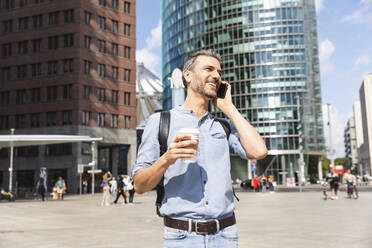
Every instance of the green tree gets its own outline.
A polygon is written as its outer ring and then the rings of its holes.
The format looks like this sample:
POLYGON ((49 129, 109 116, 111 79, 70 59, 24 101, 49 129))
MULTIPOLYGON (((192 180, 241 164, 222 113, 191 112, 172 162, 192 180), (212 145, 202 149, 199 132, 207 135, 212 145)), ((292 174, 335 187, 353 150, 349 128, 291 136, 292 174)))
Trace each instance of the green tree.
POLYGON ((329 171, 331 161, 325 156, 323 155, 321 158, 321 159, 323 174, 325 177, 329 171))
POLYGON ((346 164, 346 158, 336 158, 334 162, 336 166, 337 165, 343 165, 345 168, 346 164))

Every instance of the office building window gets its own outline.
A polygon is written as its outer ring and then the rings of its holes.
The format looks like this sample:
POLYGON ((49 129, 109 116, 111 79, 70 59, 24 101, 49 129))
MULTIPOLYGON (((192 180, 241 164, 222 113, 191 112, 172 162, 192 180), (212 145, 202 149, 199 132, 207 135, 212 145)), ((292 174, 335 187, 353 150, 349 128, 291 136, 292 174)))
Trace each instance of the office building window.
POLYGON ((17 67, 17 79, 23 79, 27 77, 27 66, 25 65, 20 65, 18 66, 17 67))
POLYGON ((4 21, 3 22, 3 29, 4 33, 9 33, 13 32, 13 20, 6 20, 4 21))
POLYGON ((35 15, 37 16, 33 16, 33 27, 36 29, 41 28, 43 25, 43 16, 41 15, 35 15))
POLYGON ((118 44, 114 43, 112 43, 112 55, 117 56, 118 56, 118 44))
POLYGON ((104 127, 105 125, 105 114, 103 113, 98 113, 97 116, 97 126, 104 127))
POLYGON ((124 57, 130 59, 130 47, 126 46, 124 46, 124 57))
POLYGON ((59 24, 59 11, 55 12, 53 12, 49 13, 49 25, 55 25, 59 24))
POLYGON ((118 33, 118 21, 114 20, 112 20, 112 27, 111 31, 114 33, 118 33))
POLYGON ((117 9, 118 9, 119 4, 119 0, 112 0, 112 6, 111 4, 112 8, 117 9))
POLYGON ((67 34, 63 36, 64 38, 64 45, 65 49, 67 47, 73 47, 74 45, 74 34, 67 34))
POLYGON ((124 128, 129 129, 131 126, 131 116, 124 116, 124 128))
POLYGON ((5 9, 10 10, 8 9, 13 9, 15 6, 15 0, 5 0, 5 9))
POLYGON ((117 80, 118 80, 118 67, 112 66, 112 79, 117 80))
POLYGON ((104 77, 106 76, 106 68, 105 64, 98 64, 98 75, 103 78, 104 77))
POLYGON ((85 125, 89 125, 92 115, 93 114, 89 111, 82 111, 82 124, 85 125))
POLYGON ((20 7, 25 7, 29 5, 31 0, 20 0, 19 5, 20 3, 20 7))
POLYGON ((16 104, 26 104, 27 93, 26 90, 17 90, 16 93, 16 104))
POLYGON ((31 114, 30 115, 30 119, 31 127, 39 127, 40 125, 40 113, 33 113, 31 114))
POLYGON ((57 125, 57 112, 47 112, 46 115, 46 125, 49 126, 53 126, 57 125))
POLYGON ((85 85, 83 87, 83 97, 84 99, 88 99, 89 101, 90 97, 91 91, 91 86, 85 85))
POLYGON ((130 36, 130 31, 131 25, 126 23, 124 23, 124 35, 126 36, 130 36))
POLYGON ((116 90, 112 90, 111 95, 112 99, 111 97, 111 103, 114 104, 118 104, 118 91, 116 90))
POLYGON ((0 129, 5 130, 3 129, 8 129, 9 127, 9 117, 7 116, 0 116, 0 129))
POLYGON ((34 0, 34 4, 44 3, 44 0, 34 0))
POLYGON ((38 53, 36 52, 41 52, 41 45, 42 39, 34 39, 33 41, 32 39, 33 52, 38 53))
POLYGON ((102 6, 106 7, 107 1, 105 0, 99 0, 99 5, 102 6))
POLYGON ((19 41, 18 44, 18 55, 23 55, 28 53, 28 41, 19 41))
POLYGON ((69 73, 74 71, 74 62, 73 64, 74 60, 72 59, 67 59, 63 60, 63 69, 64 73, 69 73))
POLYGON ((3 44, 2 47, 2 56, 7 57, 7 56, 11 56, 12 54, 12 44, 10 43, 6 43, 8 44, 3 44))
POLYGON ((124 69, 124 81, 130 82, 131 76, 130 78, 131 72, 131 70, 129 69, 124 69))
POLYGON ((46 145, 45 148, 45 155, 48 156, 54 156, 71 155, 72 153, 72 144, 70 143, 65 143, 67 144, 62 144, 46 145))
POLYGON ((112 114, 111 117, 111 127, 114 128, 118 128, 118 115, 114 114, 112 114))
POLYGON ((57 100, 57 86, 51 86, 47 87, 47 101, 53 101, 57 100))
POLYGON ((131 5, 130 2, 124 1, 124 13, 129 14, 130 14, 130 9, 131 5))
POLYGON ((48 75, 54 75, 58 74, 58 61, 49 61, 48 64, 48 75))
POLYGON ((71 10, 65 10, 64 13, 64 22, 66 23, 70 23, 74 22, 74 9, 69 9, 71 10))
POLYGON ((104 88, 98 88, 97 91, 97 95, 98 101, 103 102, 105 102, 106 98, 106 93, 104 88))
POLYGON ((32 88, 31 91, 31 102, 34 103, 39 103, 41 100, 41 88, 32 88))
POLYGON ((73 86, 74 85, 71 84, 67 85, 63 85, 63 99, 72 99, 73 86))
POLYGON ((84 14, 84 23, 88 25, 91 25, 91 21, 92 13, 85 11, 84 14))
POLYGON ((72 124, 72 110, 64 110, 66 111, 62 111, 62 123, 63 125, 67 125, 72 124))
POLYGON ((58 49, 59 45, 58 47, 59 43, 59 37, 57 36, 51 36, 49 37, 48 38, 48 49, 50 50, 54 49, 58 49))
POLYGON ((24 115, 15 115, 15 128, 18 129, 25 128, 26 126, 26 116, 24 115))
POLYGON ((103 40, 98 40, 98 46, 99 52, 106 53, 106 42, 103 40))
POLYGON ((28 17, 22 17, 24 18, 19 18, 18 21, 18 31, 24 31, 28 30, 28 17))
POLYGON ((31 65, 32 77, 34 77, 41 76, 42 72, 42 64, 40 63, 35 63, 31 65))
POLYGON ((124 105, 130 105, 130 101, 131 93, 129 92, 124 92, 124 105))
POLYGON ((92 62, 90 61, 84 60, 84 73, 86 74, 90 74, 92 62))
POLYGON ((91 41, 92 38, 89 36, 84 36, 84 48, 89 49, 90 49, 91 41))
POLYGON ((11 71, 11 67, 3 67, 2 69, 1 67, 2 76, 2 78, 1 76, 2 81, 9 81, 10 79, 11 71))
POLYGON ((2 105, 6 105, 10 103, 10 91, 3 91, 1 92, 0 93, 0 104, 2 105))
POLYGON ((99 29, 107 30, 106 29, 106 18, 101 16, 98 16, 98 25, 99 29))

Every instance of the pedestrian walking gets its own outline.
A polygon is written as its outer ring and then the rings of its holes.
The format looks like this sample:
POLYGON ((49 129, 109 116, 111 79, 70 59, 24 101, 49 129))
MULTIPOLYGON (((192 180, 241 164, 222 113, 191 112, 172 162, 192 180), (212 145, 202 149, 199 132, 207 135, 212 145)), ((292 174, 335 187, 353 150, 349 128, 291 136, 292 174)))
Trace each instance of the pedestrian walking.
POLYGON ((107 171, 102 177, 102 181, 101 185, 103 192, 103 196, 101 204, 103 206, 108 206, 110 205, 109 201, 110 195, 110 187, 109 182, 112 178, 111 172, 109 171, 107 171))
POLYGON ((275 187, 274 183, 274 179, 273 175, 270 175, 268 180, 270 193, 274 193, 274 185, 275 187))
POLYGON ((117 189, 117 181, 115 177, 112 177, 112 179, 110 185, 110 192, 113 197, 116 197, 117 189))
POLYGON ((116 198, 113 203, 116 204, 117 204, 118 201, 121 195, 124 198, 123 205, 126 204, 127 204, 127 199, 125 194, 124 193, 124 185, 123 178, 120 176, 119 175, 117 182, 116 198))
POLYGON ((338 198, 338 192, 340 179, 338 174, 335 172, 333 168, 330 168, 330 171, 327 176, 327 181, 329 182, 331 190, 331 199, 333 200, 337 200, 338 198))
POLYGON ((57 183, 56 181, 57 194, 58 200, 63 200, 63 196, 65 189, 65 183, 62 177, 59 177, 57 183))
POLYGON ((134 196, 135 192, 134 187, 134 182, 132 178, 128 178, 130 179, 130 183, 128 184, 129 196, 129 204, 133 204, 134 196))
POLYGON ((243 158, 261 159, 265 157, 267 153, 265 143, 258 133, 238 111, 232 101, 230 84, 221 80, 220 55, 210 50, 202 50, 190 56, 184 64, 183 77, 184 84, 187 89, 187 96, 184 104, 173 109, 169 112, 170 116, 169 133, 165 137, 168 141, 165 148, 159 144, 159 123, 162 115, 158 112, 149 118, 142 137, 142 142, 139 148, 136 162, 132 170, 135 191, 140 194, 153 189, 160 181, 164 185, 158 187, 160 199, 158 205, 159 213, 164 219, 164 247, 238 247, 238 235, 236 221, 234 213, 234 201, 230 170, 230 150, 235 154, 243 158), (229 119, 219 120, 207 111, 210 101, 229 119), (181 128, 188 128, 186 132, 179 133, 181 128))
POLYGON ((38 197, 38 199, 42 199, 40 200, 45 201, 45 193, 47 192, 47 188, 46 183, 44 180, 44 178, 40 178, 36 186, 36 190, 38 197))
POLYGON ((82 183, 83 189, 83 194, 87 194, 88 190, 88 182, 86 178, 85 177, 82 183))
POLYGON ((265 193, 267 188, 267 179, 265 175, 263 174, 261 177, 261 192, 265 193))

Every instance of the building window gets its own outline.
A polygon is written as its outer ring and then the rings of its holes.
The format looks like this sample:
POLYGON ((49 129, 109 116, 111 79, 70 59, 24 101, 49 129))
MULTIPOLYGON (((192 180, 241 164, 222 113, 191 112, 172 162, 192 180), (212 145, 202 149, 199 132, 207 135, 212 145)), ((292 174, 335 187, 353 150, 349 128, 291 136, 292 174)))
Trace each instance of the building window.
POLYGON ((124 13, 129 14, 130 14, 130 4, 131 6, 130 2, 124 1, 124 13))
POLYGON ((15 6, 15 0, 5 0, 5 9, 10 10, 8 9, 13 9, 15 6))
POLYGON ((19 18, 18 21, 18 31, 24 31, 28 30, 28 17, 22 17, 24 18, 19 18))
POLYGON ((9 81, 10 79, 11 71, 11 67, 3 67, 1 71, 2 71, 2 81, 9 81))
POLYGON ((106 76, 106 69, 105 64, 98 64, 98 75, 103 78, 104 77, 106 76))
POLYGON ((64 85, 63 88, 63 99, 72 99, 73 85, 71 84, 67 85, 64 85))
POLYGON ((48 62, 48 75, 54 75, 58 74, 58 61, 52 61, 48 62))
POLYGON ((55 25, 59 24, 59 11, 55 12, 53 12, 49 13, 49 25, 55 25))
POLYGON ((31 102, 34 103, 39 103, 41 100, 41 88, 32 88, 31 91, 31 102))
POLYGON ((91 25, 91 21, 92 13, 85 11, 84 14, 84 23, 88 25, 91 25))
POLYGON ((91 92, 91 86, 84 85, 83 88, 83 97, 84 99, 88 99, 89 101, 91 92))
POLYGON ((112 6, 111 4, 112 8, 117 9, 118 9, 118 4, 119 6, 118 0, 112 0, 112 6))
POLYGON ((73 59, 67 59, 63 60, 63 69, 64 73, 69 73, 74 71, 74 68, 73 59))
POLYGON ((57 112, 47 112, 46 115, 46 125, 49 126, 53 126, 57 125, 57 112))
POLYGON ((18 42, 18 55, 23 55, 28 53, 28 41, 22 41, 18 42))
POLYGON ((118 115, 114 114, 112 114, 111 117, 111 127, 114 128, 118 128, 118 115))
POLYGON ((131 120, 131 116, 124 116, 124 128, 128 129, 132 126, 130 125, 131 123, 130 124, 131 120))
POLYGON ((39 127, 40 125, 40 113, 32 113, 31 115, 30 113, 30 117, 31 127, 39 127))
POLYGON ((41 28, 43 25, 43 16, 41 15, 35 15, 37 16, 33 16, 33 27, 36 29, 41 28))
POLYGON ((130 29, 131 25, 126 23, 124 23, 124 35, 126 36, 130 36, 130 29))
POLYGON ((106 18, 101 16, 98 16, 98 25, 99 29, 107 30, 106 29, 106 18))
POLYGON ((90 49, 91 41, 92 38, 89 36, 84 36, 84 48, 89 49, 90 49))
POLYGON ((45 145, 45 155, 48 156, 54 156, 71 155, 72 153, 72 143, 67 143, 63 144, 45 145))
POLYGON ((91 67, 92 63, 91 61, 84 60, 84 73, 86 74, 90 74, 91 67))
POLYGON ((9 127, 9 117, 7 116, 0 116, 0 129, 8 129, 9 127))
POLYGON ((92 115, 90 111, 83 111, 82 114, 82 124, 85 125, 89 125, 91 118, 92 115))
POLYGON ((118 104, 118 91, 116 90, 112 90, 111 95, 112 96, 111 101, 112 104, 118 104))
POLYGON ((20 7, 24 7, 28 6, 31 0, 20 0, 20 7))
POLYGON ((70 23, 74 22, 74 9, 69 9, 71 10, 65 10, 64 13, 64 22, 66 23, 70 23))
POLYGON ((99 5, 102 6, 106 7, 107 1, 105 0, 99 0, 99 5))
POLYGON ((129 92, 124 92, 124 105, 130 105, 130 99, 131 93, 129 92))
POLYGON ((34 4, 44 3, 44 0, 34 0, 34 4))
POLYGON ((17 79, 23 79, 27 77, 27 66, 25 65, 20 65, 18 66, 17 67, 17 79))
POLYGON ((130 59, 130 47, 126 46, 124 46, 124 57, 130 59))
POLYGON ((103 102, 105 102, 106 98, 106 96, 105 89, 103 88, 98 88, 97 91, 97 95, 98 101, 103 102))
POLYGON ((3 91, 1 92, 0 93, 0 104, 2 105, 6 105, 10 103, 10 91, 3 91))
POLYGON ((58 36, 51 36, 49 37, 48 38, 48 49, 50 50, 54 49, 58 49, 59 46, 58 45, 59 41, 58 43, 58 36))
POLYGON ((6 20, 4 21, 3 22, 3 29, 4 33, 9 33, 13 32, 13 20, 6 20))
POLYGON ((42 39, 34 39, 33 41, 32 39, 33 51, 33 52, 38 53, 36 52, 41 52, 41 45, 42 39))
POLYGON ((42 64, 40 63, 35 63, 31 65, 32 73, 32 77, 34 77, 41 76, 42 72, 42 66, 41 68, 42 64))
POLYGON ((26 104, 27 93, 26 90, 17 90, 16 93, 16 104, 26 104))
POLYGON ((129 69, 124 69, 124 81, 130 82, 131 76, 130 78, 131 70, 129 69))
POLYGON ((98 46, 99 52, 106 53, 106 42, 103 40, 98 40, 98 46))
POLYGON ((53 101, 57 100, 57 86, 51 86, 47 87, 47 101, 53 101))
POLYGON ((105 125, 105 114, 103 113, 98 113, 97 116, 97 126, 104 127, 105 125))
POLYGON ((2 56, 7 57, 7 56, 11 56, 12 54, 12 44, 10 43, 6 43, 8 44, 3 44, 2 47, 2 56))
POLYGON ((117 80, 118 80, 118 67, 112 66, 112 79, 117 80))
POLYGON ((67 34, 63 36, 64 38, 64 45, 65 49, 67 47, 73 47, 74 45, 74 34, 67 34))
POLYGON ((114 33, 118 33, 118 21, 114 20, 112 20, 112 30, 110 30, 114 33))
POLYGON ((118 44, 114 43, 112 43, 112 55, 117 56, 118 56, 118 44))
POLYGON ((72 110, 65 110, 67 111, 62 111, 62 123, 63 125, 67 125, 72 124, 72 110))
POLYGON ((26 126, 26 116, 24 115, 15 115, 15 128, 19 129, 27 127, 26 126))

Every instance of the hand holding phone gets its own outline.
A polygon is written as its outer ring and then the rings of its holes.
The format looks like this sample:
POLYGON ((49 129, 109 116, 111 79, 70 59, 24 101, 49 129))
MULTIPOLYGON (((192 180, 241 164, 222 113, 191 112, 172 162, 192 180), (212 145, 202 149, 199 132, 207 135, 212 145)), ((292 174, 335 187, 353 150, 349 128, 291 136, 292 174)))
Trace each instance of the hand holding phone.
POLYGON ((225 98, 226 93, 227 89, 227 84, 222 83, 221 82, 217 91, 217 98, 225 98))

